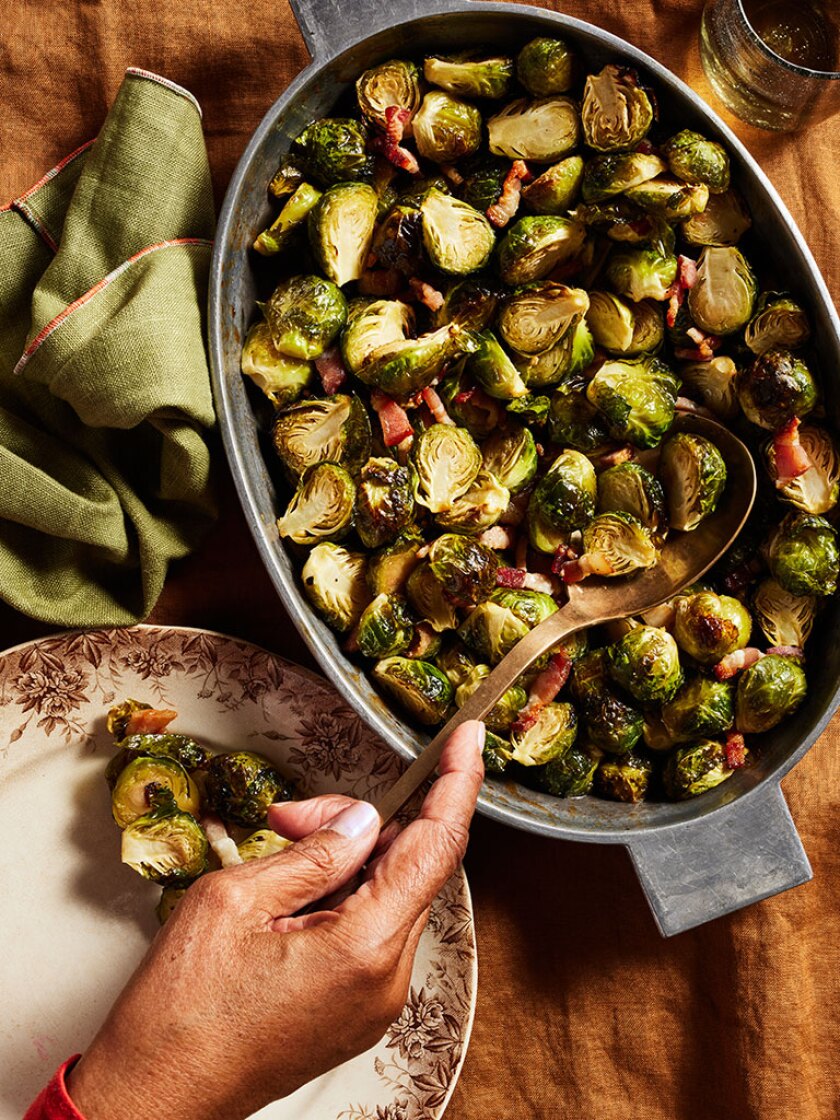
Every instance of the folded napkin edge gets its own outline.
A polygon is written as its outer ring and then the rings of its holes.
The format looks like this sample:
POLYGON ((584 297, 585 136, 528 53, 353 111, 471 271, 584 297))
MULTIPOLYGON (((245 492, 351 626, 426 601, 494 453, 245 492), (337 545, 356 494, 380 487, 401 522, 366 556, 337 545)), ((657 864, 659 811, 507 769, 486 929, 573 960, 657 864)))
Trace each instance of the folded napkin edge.
POLYGON ((197 110, 199 117, 203 119, 203 111, 196 97, 187 89, 165 77, 139 67, 128 67, 125 72, 126 77, 130 76, 154 82, 164 87, 189 101, 197 110))

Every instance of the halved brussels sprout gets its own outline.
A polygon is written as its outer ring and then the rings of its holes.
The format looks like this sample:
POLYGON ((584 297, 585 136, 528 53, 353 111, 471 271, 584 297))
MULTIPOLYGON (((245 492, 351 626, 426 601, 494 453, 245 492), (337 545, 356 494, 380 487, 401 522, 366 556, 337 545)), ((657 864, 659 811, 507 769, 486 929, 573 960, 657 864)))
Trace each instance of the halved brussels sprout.
POLYGON ((682 223, 681 229, 684 237, 691 245, 718 246, 734 246, 751 226, 751 218, 745 202, 737 191, 731 189, 721 194, 711 194, 705 209, 701 212, 693 215, 682 223))
POLYGON ((677 275, 678 263, 676 257, 660 245, 649 245, 636 249, 629 249, 612 253, 605 268, 605 278, 615 291, 637 303, 648 299, 663 301, 669 298, 669 293, 677 275))
POLYGON ((347 312, 346 301, 341 291, 334 283, 317 276, 295 276, 281 283, 275 290, 265 305, 264 312, 275 348, 282 354, 303 360, 319 358, 332 342, 345 323, 347 312))
POLYGON ((760 355, 771 349, 781 348, 792 350, 804 345, 810 337, 810 327, 808 317, 803 308, 786 293, 764 292, 758 297, 753 315, 744 330, 744 342, 753 353, 760 355))
POLYGON ((705 184, 713 194, 719 194, 728 190, 730 179, 729 158, 725 149, 721 144, 707 139, 698 133, 687 129, 681 131, 672 137, 661 147, 672 173, 688 184, 705 184))
POLYGON ((827 596, 833 594, 836 589, 840 564, 836 531, 823 517, 801 513, 791 513, 786 516, 772 534, 767 547, 767 559, 772 574, 783 588, 795 595, 827 596))
POLYGON ((366 576, 368 586, 372 594, 400 592, 404 589, 409 576, 419 563, 418 550, 425 544, 422 535, 416 528, 410 528, 403 531, 395 541, 372 554, 369 559, 366 576))
POLYGON ((607 669, 607 649, 602 648, 589 652, 575 662, 572 675, 572 690, 574 698, 579 705, 589 739, 595 746, 614 754, 624 754, 632 750, 642 736, 643 726, 643 714, 619 695, 612 684, 607 669))
POLYGON ((753 613, 770 646, 803 648, 812 631, 817 609, 817 599, 811 595, 795 595, 785 589, 773 577, 762 581, 755 590, 752 600, 753 613))
POLYGON ((706 247, 702 252, 697 264, 697 280, 688 292, 688 307, 692 318, 699 328, 714 335, 723 336, 734 333, 748 322, 752 314, 757 292, 757 284, 751 267, 736 247, 706 247))
POLYGON ((364 71, 356 81, 356 94, 360 110, 365 119, 385 129, 388 123, 387 110, 392 107, 409 113, 405 134, 410 134, 410 122, 420 105, 421 97, 419 69, 414 62, 398 59, 391 59, 364 71))
POLYGON ((729 681, 718 681, 710 677, 696 676, 685 683, 671 700, 664 704, 661 715, 664 726, 672 743, 691 742, 701 738, 719 735, 732 727, 734 720, 734 687, 729 681))
POLYGON ((514 589, 498 587, 490 594, 490 600, 509 610, 518 618, 530 627, 534 627, 556 612, 558 607, 553 597, 545 593, 524 589, 514 589))
POLYGON ((321 196, 321 191, 307 183, 302 183, 287 201, 270 227, 262 232, 255 240, 253 248, 262 255, 269 256, 279 253, 286 245, 293 230, 300 227, 321 196))
POLYGON ((308 468, 324 460, 341 463, 353 472, 369 457, 371 441, 370 423, 366 409, 358 397, 338 394, 331 397, 301 401, 288 406, 275 416, 272 434, 274 448, 292 478, 297 478, 308 468))
POLYGON ((525 489, 535 477, 538 466, 538 457, 534 438, 529 429, 510 423, 507 428, 492 435, 482 446, 482 452, 484 468, 493 474, 510 493, 515 494, 525 489))
POLYGON ((671 527, 679 531, 691 531, 715 510, 726 485, 727 474, 725 461, 719 450, 712 442, 701 436, 680 431, 669 437, 663 445, 660 463, 660 473, 667 497, 671 527))
POLYGON ((551 795, 562 798, 583 796, 589 793, 593 786, 595 772, 603 754, 596 747, 573 744, 564 754, 546 764, 540 773, 538 779, 540 788, 551 795))
POLYGON ((317 262, 327 277, 340 287, 351 281, 358 280, 366 266, 378 214, 379 202, 375 189, 364 183, 343 182, 329 188, 310 212, 308 222, 310 242, 317 262))
POLYGON ((673 423, 680 381, 662 361, 645 355, 639 358, 607 361, 598 370, 587 387, 587 398, 604 416, 614 438, 628 441, 638 448, 656 447, 673 423))
POLYGON ((529 544, 534 550, 553 556, 559 549, 568 547, 571 543, 571 531, 556 527, 549 522, 537 508, 529 511, 527 522, 529 544))
POLYGON ((464 354, 473 352, 478 344, 475 336, 453 323, 418 337, 399 340, 379 347, 371 353, 357 373, 360 380, 368 385, 377 387, 389 395, 401 397, 410 396, 428 386, 439 377, 443 368, 464 354))
POLYGON ((654 113, 650 99, 640 86, 635 72, 618 64, 608 64, 597 74, 590 74, 586 80, 581 111, 581 119, 585 140, 589 147, 601 152, 620 151, 636 147, 646 135, 653 121, 654 113))
POLYGON ((380 594, 366 606, 359 620, 357 638, 359 649, 364 656, 376 660, 400 653, 410 644, 414 631, 414 624, 406 602, 397 595, 380 594))
POLYGON ((462 641, 484 661, 495 666, 531 628, 510 609, 492 601, 485 601, 473 609, 459 629, 458 634, 462 641))
POLYGON ((236 846, 242 863, 276 854, 290 847, 292 842, 270 829, 266 828, 255 831, 248 836, 236 846))
POLYGON ((435 424, 423 431, 413 444, 411 454, 417 478, 415 494, 417 501, 435 514, 450 510, 454 502, 465 494, 474 481, 481 467, 482 462, 480 449, 466 430, 453 425, 435 424))
POLYGON ((371 252, 380 266, 396 270, 408 277, 416 276, 422 270, 423 258, 422 233, 422 217, 419 207, 399 203, 388 209, 375 231, 371 247, 371 252))
POLYGON ((736 388, 738 371, 734 361, 729 357, 717 354, 710 361, 687 363, 680 366, 679 374, 685 386, 698 397, 700 402, 722 420, 731 420, 738 414, 739 408, 736 388))
POLYGON ((736 728, 743 734, 756 734, 768 731, 795 712, 805 698, 807 690, 807 682, 804 670, 796 659, 775 654, 764 657, 743 672, 738 679, 736 699, 736 728))
POLYGON ((651 761, 641 753, 631 752, 616 758, 603 758, 595 773, 595 788, 600 795, 606 798, 627 803, 637 803, 644 799, 649 783, 653 767, 651 761))
POLYGON ((453 601, 463 605, 472 605, 486 598, 495 585, 495 575, 498 564, 496 552, 468 536, 447 532, 432 543, 428 556, 429 569, 453 601))
POLYGON ((158 904, 155 911, 160 925, 163 926, 174 911, 178 904, 186 893, 187 887, 167 887, 163 888, 158 904))
POLYGON ((304 179, 304 173, 291 158, 286 156, 269 183, 269 192, 278 199, 294 192, 304 179))
POLYGON ((527 395, 528 389, 517 368, 496 337, 491 331, 483 331, 476 336, 478 348, 467 361, 465 371, 494 399, 508 400, 527 395))
POLYGON ((442 528, 461 533, 477 534, 497 524, 509 506, 511 495, 510 490, 500 482, 494 473, 482 468, 465 494, 454 501, 450 510, 439 513, 436 517, 437 522, 442 528))
MULTIPOLYGON (((115 744, 117 751, 108 764, 105 775, 109 788, 113 790, 116 780, 128 764, 137 758, 163 758, 172 759, 187 771, 193 771, 203 766, 209 756, 207 750, 192 738, 185 735, 167 732, 134 734, 119 739, 115 744)), ((114 723, 124 731, 125 721, 117 716, 114 723)))
POLYGON ((200 803, 198 790, 193 780, 179 763, 170 757, 136 757, 123 768, 117 779, 112 792, 112 814, 117 825, 123 829, 139 817, 148 814, 153 807, 153 796, 165 789, 170 791, 179 810, 197 816, 200 810, 200 803))
POLYGON ((575 104, 570 98, 549 96, 532 101, 524 98, 513 101, 487 121, 489 149, 493 154, 509 158, 543 163, 553 163, 577 145, 579 136, 579 121, 575 104))
MULTIPOLYGON (((494 732, 507 733, 520 710, 527 704, 527 693, 521 685, 515 683, 503 694, 483 720, 487 728, 494 732)), ((464 681, 456 688, 455 701, 457 707, 461 708, 492 671, 490 666, 480 664, 475 666, 464 681)))
POLYGON ((631 514, 621 511, 609 511, 597 515, 583 530, 583 544, 584 552, 579 562, 584 574, 595 574, 608 577, 621 576, 652 567, 657 563, 657 552, 648 530, 631 514))
POLYGON ((383 659, 373 669, 371 674, 375 682, 414 719, 423 725, 431 726, 443 721, 454 698, 454 689, 445 674, 435 666, 427 662, 396 656, 383 659))
POLYGON ((628 461, 609 468, 599 475, 597 481, 597 512, 621 511, 631 514, 649 531, 654 539, 662 540, 667 532, 668 518, 666 513, 665 496, 662 485, 654 475, 640 464, 628 461))
POLYGON ((470 679, 478 664, 474 656, 459 639, 451 638, 446 641, 435 659, 435 663, 447 676, 456 689, 470 679))
MULTIPOLYGON (((650 240, 658 226, 655 220, 639 208, 633 205, 622 195, 595 202, 578 205, 572 213, 590 229, 604 235, 611 241, 630 244, 643 244, 650 240)), ((594 262, 592 266, 593 276, 597 276, 610 247, 602 241, 592 240, 594 262)))
POLYGON ((585 290, 551 282, 529 284, 518 290, 503 302, 498 321, 498 330, 505 342, 520 355, 540 354, 552 349, 589 309, 589 298, 585 290))
POLYGON ((424 75, 427 81, 450 93, 463 97, 498 99, 504 97, 508 91, 514 73, 514 62, 511 57, 487 55, 472 48, 452 55, 427 57, 424 62, 424 75))
POLYGON ((585 237, 585 227, 580 223, 570 219, 552 215, 539 215, 520 218, 503 237, 498 250, 498 268, 502 280, 508 285, 518 285, 545 278, 557 266, 570 260, 579 252, 585 237))
POLYGON ((339 540, 348 534, 352 527, 356 488, 351 476, 344 468, 334 463, 320 463, 310 468, 304 473, 284 515, 277 520, 277 527, 281 537, 290 539, 298 544, 312 545, 324 540, 339 540))
POLYGON ((575 376, 590 365, 594 357, 594 343, 585 319, 581 317, 577 323, 571 325, 569 329, 551 349, 539 354, 528 356, 517 355, 513 360, 528 388, 541 387, 571 381, 575 376))
POLYGON ((443 584, 436 578, 427 560, 415 566, 408 576, 406 584, 406 594, 411 605, 416 614, 428 622, 436 633, 457 628, 459 619, 455 606, 445 592, 443 584))
POLYGON ((787 350, 773 349, 756 358, 740 372, 736 385, 739 403, 745 415, 752 423, 769 430, 777 430, 793 418, 807 415, 817 404, 817 388, 813 377, 805 362, 787 350))
POLYGON ((514 728, 510 734, 511 760, 527 767, 543 765, 561 756, 573 745, 577 735, 578 721, 576 712, 572 704, 564 702, 549 702, 539 710, 536 720, 523 730, 514 728))
POLYGON ((436 323, 440 325, 455 323, 467 330, 478 332, 484 330, 494 318, 498 301, 498 294, 490 285, 477 278, 468 278, 451 285, 445 294, 443 303, 436 316, 436 323))
POLYGON ((752 622, 748 611, 736 598, 724 595, 718 596, 714 591, 702 591, 678 597, 675 605, 674 638, 681 649, 701 665, 713 665, 728 654, 747 646, 752 628, 752 622))
POLYGON ((210 808, 225 821, 245 827, 258 827, 265 824, 268 808, 272 803, 291 800, 294 792, 292 786, 283 778, 269 759, 262 755, 248 751, 232 751, 213 756, 208 765, 205 787, 205 795, 210 808))
POLYGON ((308 173, 324 186, 346 181, 371 179, 373 171, 373 160, 367 148, 367 137, 363 125, 358 121, 346 118, 324 118, 311 123, 294 141, 295 156, 300 159, 308 173))
POLYGON ((448 164, 477 152, 481 142, 482 120, 479 110, 474 106, 448 93, 440 91, 432 91, 426 94, 420 107, 413 120, 413 133, 418 152, 422 157, 437 163, 448 164))
POLYGON ((769 441, 765 449, 765 461, 770 477, 774 481, 778 496, 798 509, 811 514, 826 514, 837 505, 840 482, 840 453, 834 440, 828 431, 813 425, 806 425, 798 428, 798 440, 809 461, 809 466, 800 474, 793 478, 781 479, 777 467, 777 450, 775 441, 769 441))
POLYGON ((725 750, 721 743, 706 738, 688 746, 679 748, 668 758, 663 775, 666 792, 671 799, 684 800, 704 793, 714 788, 730 777, 735 772, 728 767, 725 750))
POLYGON ((600 291, 591 291, 589 295, 589 308, 586 314, 586 320, 596 345, 611 354, 632 356, 656 351, 661 347, 665 333, 665 325, 662 311, 653 303, 643 301, 635 303, 629 302, 614 294, 600 291))
POLYGON ((485 743, 482 756, 486 776, 499 776, 505 773, 510 757, 510 744, 508 739, 488 729, 485 736, 485 743))
POLYGON ((538 513, 553 527, 570 531, 583 528, 594 516, 597 491, 597 483, 594 469, 589 459, 583 454, 572 449, 566 449, 558 455, 547 472, 536 486, 529 507, 529 516, 538 513))
POLYGON ((412 521, 414 512, 413 478, 410 468, 401 465, 389 458, 370 458, 362 469, 357 484, 355 507, 355 527, 363 544, 368 548, 375 549, 394 540, 412 521))
POLYGON ((241 363, 242 373, 251 379, 276 407, 282 407, 297 400, 305 389, 310 386, 314 378, 314 367, 310 361, 293 358, 279 352, 274 345, 268 322, 258 322, 250 329, 242 352, 241 363))
POLYGON ((343 361, 349 371, 356 374, 377 351, 404 339, 412 332, 414 324, 413 313, 407 304, 397 300, 380 299, 372 300, 361 299, 350 302, 347 321, 341 335, 341 348, 343 361))
POLYGON ((555 443, 564 447, 569 447, 587 454, 593 454, 605 446, 610 439, 599 412, 588 400, 582 391, 561 386, 554 393, 551 399, 548 421, 550 439, 555 443))
POLYGON ((341 633, 349 631, 357 622, 370 598, 366 578, 367 557, 363 554, 349 551, 338 545, 328 542, 315 545, 309 553, 302 570, 301 577, 305 594, 317 611, 333 629, 341 633))
POLYGON ((133 820, 122 832, 121 845, 121 860, 144 877, 163 886, 186 886, 208 869, 208 842, 203 830, 193 815, 178 810, 171 792, 162 790, 154 795, 155 806, 152 811, 133 820))
POLYGON ((549 167, 521 190, 521 197, 526 206, 531 210, 541 214, 563 215, 573 207, 579 195, 584 171, 584 160, 577 155, 568 157, 549 167))
POLYGON ((582 196, 585 203, 594 203, 621 194, 631 188, 653 179, 666 169, 664 162, 656 154, 640 152, 600 155, 586 161, 582 183, 582 196))
POLYGON ((664 217, 669 222, 687 218, 704 211, 709 201, 709 189, 704 185, 689 185, 677 180, 663 177, 651 180, 627 190, 625 197, 646 212, 664 217))
POLYGON ((495 236, 492 228, 484 215, 465 202, 433 188, 427 192, 421 204, 423 244, 431 263, 443 272, 456 275, 465 275, 481 268, 486 264, 495 245, 495 236))
POLYGON ((516 59, 516 74, 521 84, 535 97, 543 97, 567 91, 573 83, 575 68, 575 56, 565 42, 557 38, 539 37, 528 42, 519 52, 516 59))
POLYGON ((612 679, 638 701, 644 703, 666 703, 673 698, 683 683, 683 675, 679 659, 679 651, 676 641, 666 629, 649 626, 637 626, 608 648, 607 667, 612 679))

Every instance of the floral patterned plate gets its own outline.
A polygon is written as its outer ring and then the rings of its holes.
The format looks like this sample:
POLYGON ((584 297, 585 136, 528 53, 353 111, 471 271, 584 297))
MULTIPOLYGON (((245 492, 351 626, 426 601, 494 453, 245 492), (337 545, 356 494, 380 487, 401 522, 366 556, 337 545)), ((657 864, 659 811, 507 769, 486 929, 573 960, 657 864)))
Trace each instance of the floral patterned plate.
MULTIPOLYGON (((213 749, 249 748, 272 756, 307 794, 339 790, 358 797, 374 798, 394 782, 403 764, 374 737, 324 679, 248 643, 202 630, 143 626, 130 629, 59 634, 0 654, 0 889, 4 953, 0 957, 0 1069, 0 1120, 19 1120, 26 1106, 64 1058, 85 1047, 158 926, 153 912, 159 891, 119 862, 119 835, 113 823, 103 772, 111 751, 103 715, 114 701, 130 696, 179 711, 176 729, 197 737, 213 749)), ((461 869, 437 898, 417 955, 408 1003, 377 1046, 257 1114, 266 1120, 432 1120, 442 1115, 463 1062, 475 1008, 476 957, 469 890, 461 869)))

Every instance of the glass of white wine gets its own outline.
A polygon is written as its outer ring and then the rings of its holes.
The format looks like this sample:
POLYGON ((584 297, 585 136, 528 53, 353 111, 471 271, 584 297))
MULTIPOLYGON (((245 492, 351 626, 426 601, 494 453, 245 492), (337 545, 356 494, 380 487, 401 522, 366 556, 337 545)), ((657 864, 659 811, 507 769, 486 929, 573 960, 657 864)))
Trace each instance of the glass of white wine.
POLYGON ((717 95, 740 118, 764 129, 789 132, 816 121, 824 120, 840 111, 840 14, 838 0, 709 0, 704 10, 701 27, 701 57, 706 74, 717 95))

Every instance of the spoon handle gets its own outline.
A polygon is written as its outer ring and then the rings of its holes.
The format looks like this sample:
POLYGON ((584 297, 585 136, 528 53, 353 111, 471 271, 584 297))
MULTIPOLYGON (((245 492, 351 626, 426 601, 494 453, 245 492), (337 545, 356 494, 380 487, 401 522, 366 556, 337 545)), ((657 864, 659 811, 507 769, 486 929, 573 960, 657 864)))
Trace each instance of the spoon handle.
POLYGON ((383 826, 389 822, 436 769, 444 746, 454 730, 464 722, 483 719, 509 687, 544 653, 562 643, 563 639, 582 628, 598 624, 599 620, 582 610, 576 596, 522 638, 517 643, 448 722, 430 741, 420 754, 383 797, 377 806, 383 826))

